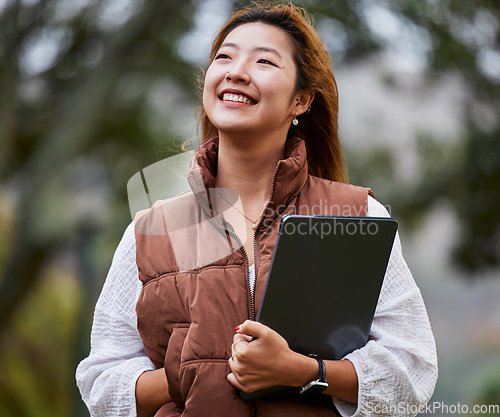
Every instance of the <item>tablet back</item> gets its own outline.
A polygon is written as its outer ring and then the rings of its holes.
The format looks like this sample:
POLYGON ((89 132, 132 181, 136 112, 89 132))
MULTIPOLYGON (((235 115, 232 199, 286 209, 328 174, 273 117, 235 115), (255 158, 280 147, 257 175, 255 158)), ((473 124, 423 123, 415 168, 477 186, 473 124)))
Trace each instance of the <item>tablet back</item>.
POLYGON ((267 282, 257 320, 277 331, 286 339, 293 350, 305 354, 314 353, 324 359, 340 359, 352 351, 366 344, 397 228, 397 222, 390 218, 312 216, 293 216, 283 218, 267 282))

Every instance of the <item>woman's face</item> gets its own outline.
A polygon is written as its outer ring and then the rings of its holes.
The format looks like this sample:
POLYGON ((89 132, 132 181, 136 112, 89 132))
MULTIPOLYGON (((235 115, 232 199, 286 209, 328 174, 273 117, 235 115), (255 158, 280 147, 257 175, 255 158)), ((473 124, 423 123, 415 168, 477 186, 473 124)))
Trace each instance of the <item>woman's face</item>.
POLYGON ((296 79, 296 67, 293 57, 293 46, 288 34, 280 28, 261 23, 248 23, 239 26, 228 34, 207 71, 205 79, 203 95, 203 105, 209 118, 218 131, 230 134, 241 132, 258 134, 260 132, 268 134, 283 133, 285 137, 295 113, 297 104, 294 98, 296 79))

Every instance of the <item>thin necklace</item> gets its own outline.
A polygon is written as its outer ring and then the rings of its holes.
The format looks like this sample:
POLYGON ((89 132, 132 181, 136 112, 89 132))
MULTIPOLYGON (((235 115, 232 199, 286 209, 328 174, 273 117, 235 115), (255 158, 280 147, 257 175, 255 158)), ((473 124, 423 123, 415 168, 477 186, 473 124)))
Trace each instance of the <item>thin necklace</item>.
POLYGON ((221 193, 217 187, 215 187, 215 189, 220 196, 238 212, 242 215, 249 221, 252 223, 252 228, 254 231, 257 227, 257 223, 260 219, 262 216, 261 214, 258 219, 254 220, 253 220, 246 215, 246 214, 241 211, 232 203, 221 193))

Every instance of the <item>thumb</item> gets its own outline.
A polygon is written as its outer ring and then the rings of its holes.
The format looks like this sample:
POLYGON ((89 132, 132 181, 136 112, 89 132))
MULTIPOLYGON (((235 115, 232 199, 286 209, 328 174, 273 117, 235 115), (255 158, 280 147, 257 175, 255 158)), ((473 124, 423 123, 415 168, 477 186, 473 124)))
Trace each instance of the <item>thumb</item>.
POLYGON ((246 320, 243 324, 240 325, 235 333, 248 335, 258 339, 264 337, 270 329, 262 323, 250 320, 246 320))

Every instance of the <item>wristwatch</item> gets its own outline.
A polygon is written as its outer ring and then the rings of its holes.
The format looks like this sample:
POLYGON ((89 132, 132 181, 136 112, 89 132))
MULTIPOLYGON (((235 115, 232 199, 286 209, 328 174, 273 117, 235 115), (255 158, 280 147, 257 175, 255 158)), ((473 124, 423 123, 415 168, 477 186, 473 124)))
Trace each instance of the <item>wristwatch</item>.
POLYGON ((310 354, 309 356, 317 360, 319 367, 319 374, 318 379, 310 382, 304 386, 299 389, 299 392, 301 396, 320 394, 322 392, 327 388, 328 388, 328 384, 326 380, 326 369, 325 364, 322 359, 315 354, 310 354))

